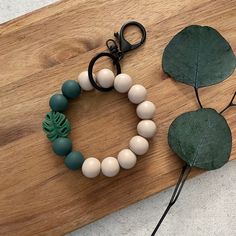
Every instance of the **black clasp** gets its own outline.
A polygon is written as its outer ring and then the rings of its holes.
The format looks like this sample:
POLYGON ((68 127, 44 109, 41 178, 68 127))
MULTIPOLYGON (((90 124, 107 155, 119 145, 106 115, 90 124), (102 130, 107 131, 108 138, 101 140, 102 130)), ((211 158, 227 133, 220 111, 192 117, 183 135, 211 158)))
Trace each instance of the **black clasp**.
POLYGON ((146 38, 146 31, 143 25, 138 22, 135 21, 131 21, 126 23, 121 27, 119 34, 118 32, 114 33, 114 35, 116 38, 119 44, 119 48, 118 46, 115 41, 116 40, 111 39, 107 40, 106 45, 110 52, 111 53, 119 59, 119 60, 122 59, 125 53, 130 51, 139 47, 145 42, 146 38), (135 44, 132 44, 126 40, 124 36, 124 33, 125 29, 129 26, 136 26, 140 31, 142 35, 142 36, 139 42, 135 44))
POLYGON ((116 71, 117 75, 121 73, 121 67, 119 62, 123 57, 125 53, 132 50, 137 48, 143 44, 145 42, 146 38, 146 31, 143 25, 138 22, 134 21, 130 21, 123 25, 120 30, 120 33, 116 33, 113 35, 117 38, 118 45, 115 40, 111 39, 106 40, 106 45, 109 51, 110 52, 103 52, 98 54, 94 57, 92 59, 89 64, 88 69, 88 73, 89 79, 93 87, 100 91, 105 92, 107 92, 113 89, 113 86, 108 88, 104 88, 99 85, 93 77, 93 68, 97 60, 101 58, 102 57, 109 57, 113 62, 113 63, 116 67, 116 71), (135 44, 132 44, 127 41, 124 36, 124 33, 125 29, 129 26, 137 26, 140 31, 142 35, 142 36, 139 42, 135 44))

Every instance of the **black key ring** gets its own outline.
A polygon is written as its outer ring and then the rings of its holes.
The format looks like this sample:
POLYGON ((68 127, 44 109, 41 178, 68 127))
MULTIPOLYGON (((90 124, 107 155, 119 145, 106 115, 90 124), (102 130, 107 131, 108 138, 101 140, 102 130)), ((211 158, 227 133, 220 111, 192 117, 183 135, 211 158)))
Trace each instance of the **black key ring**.
POLYGON ((89 64, 88 71, 89 79, 93 87, 100 91, 107 92, 113 89, 113 86, 108 88, 104 88, 99 86, 95 81, 93 77, 93 67, 95 63, 99 58, 104 57, 108 57, 112 59, 114 64, 116 65, 117 75, 121 73, 121 67, 118 59, 112 54, 108 52, 103 52, 98 54, 94 57, 93 57, 89 64))
POLYGON ((130 21, 123 25, 120 30, 120 33, 114 33, 114 35, 118 41, 119 47, 118 46, 115 40, 111 39, 106 40, 106 45, 109 51, 110 52, 103 52, 98 54, 94 57, 92 59, 89 64, 88 69, 88 73, 89 79, 93 87, 100 91, 105 92, 107 92, 113 89, 115 87, 104 88, 102 87, 94 80, 93 75, 93 69, 94 65, 99 58, 104 57, 108 57, 112 59, 113 63, 116 67, 117 73, 117 75, 121 73, 121 67, 119 62, 123 57, 126 52, 130 51, 139 47, 145 42, 146 38, 146 31, 143 25, 138 22, 134 21, 130 21), (125 29, 129 26, 136 26, 140 31, 142 35, 141 39, 138 43, 132 44, 127 41, 124 36, 124 33, 125 29))

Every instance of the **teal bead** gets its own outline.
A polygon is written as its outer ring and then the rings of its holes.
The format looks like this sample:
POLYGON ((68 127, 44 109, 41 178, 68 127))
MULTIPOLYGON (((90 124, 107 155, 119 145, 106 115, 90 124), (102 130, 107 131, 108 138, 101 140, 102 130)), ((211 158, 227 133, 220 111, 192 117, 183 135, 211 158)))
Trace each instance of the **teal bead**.
POLYGON ((51 108, 53 111, 62 112, 66 110, 68 106, 68 101, 66 97, 64 95, 60 94, 57 94, 53 95, 50 99, 49 104, 51 108))
POLYGON ((77 151, 73 151, 68 154, 64 160, 64 163, 69 169, 74 170, 81 168, 84 161, 84 158, 82 154, 80 153, 82 152, 77 151))
POLYGON ((61 156, 65 156, 69 154, 71 152, 72 148, 72 142, 69 138, 65 138, 62 137, 58 138, 53 142, 52 146, 53 150, 57 155, 61 156))
POLYGON ((79 96, 81 92, 81 88, 79 84, 74 80, 67 80, 62 86, 62 91, 63 95, 70 99, 73 99, 79 96))

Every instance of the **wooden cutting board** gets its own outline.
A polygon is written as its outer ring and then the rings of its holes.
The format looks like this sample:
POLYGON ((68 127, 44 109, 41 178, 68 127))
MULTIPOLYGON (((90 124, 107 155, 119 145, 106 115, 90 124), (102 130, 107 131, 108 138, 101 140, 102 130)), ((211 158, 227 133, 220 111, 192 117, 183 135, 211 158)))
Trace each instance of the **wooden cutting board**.
MULTIPOLYGON (((168 42, 178 31, 191 24, 209 25, 221 32, 236 52, 236 1, 225 0, 215 1, 208 0, 138 1, 133 0, 93 1, 66 0, 6 23, 0 26, 0 102, 1 106, 0 121, 0 231, 0 235, 62 235, 115 211, 147 197, 175 184, 183 163, 173 154, 167 144, 167 130, 174 118, 180 114, 198 108, 192 87, 174 82, 161 71, 161 60, 163 51, 168 42), (157 105, 155 120, 158 125, 158 132, 151 144, 151 148, 147 155, 139 158, 136 167, 129 171, 122 170, 118 176, 111 179, 101 176, 94 180, 85 179, 79 171, 70 171, 63 165, 63 160, 53 154, 50 143, 42 132, 41 125, 45 113, 49 111, 48 101, 51 95, 60 89, 61 84, 68 79, 75 79, 80 72, 87 69, 88 62, 97 53, 105 50, 105 41, 113 36, 113 32, 118 31, 123 23, 133 19, 144 24, 147 30, 147 40, 144 46, 126 55, 122 62, 123 72, 130 74, 136 83, 140 83, 148 88, 148 98, 157 105)), ((138 120, 135 115, 135 106, 127 102, 126 96, 113 92, 107 93, 91 92, 83 94, 78 100, 73 102, 67 114, 72 124, 72 132, 70 136, 74 142, 75 149, 82 151, 86 157, 95 156, 102 160, 105 156, 116 155, 118 151, 126 147, 130 138, 134 135, 138 120)), ((236 73, 223 83, 199 90, 203 105, 220 110, 227 104, 236 88, 236 73)), ((236 158, 236 136, 235 109, 230 109, 225 114, 233 133, 233 149, 231 159, 236 158)), ((100 61, 96 68, 108 67, 108 61, 100 61)), ((198 174, 201 170, 194 170, 192 175, 198 174)))

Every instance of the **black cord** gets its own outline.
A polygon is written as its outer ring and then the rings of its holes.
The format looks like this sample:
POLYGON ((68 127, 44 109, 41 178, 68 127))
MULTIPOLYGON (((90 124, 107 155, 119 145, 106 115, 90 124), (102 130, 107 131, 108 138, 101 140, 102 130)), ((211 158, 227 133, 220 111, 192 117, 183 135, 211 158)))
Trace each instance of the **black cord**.
POLYGON ((159 228, 161 224, 166 216, 171 207, 174 205, 178 198, 185 182, 191 170, 191 167, 189 165, 185 165, 183 168, 177 183, 173 193, 170 201, 167 207, 159 221, 154 230, 151 236, 154 236, 159 228))

